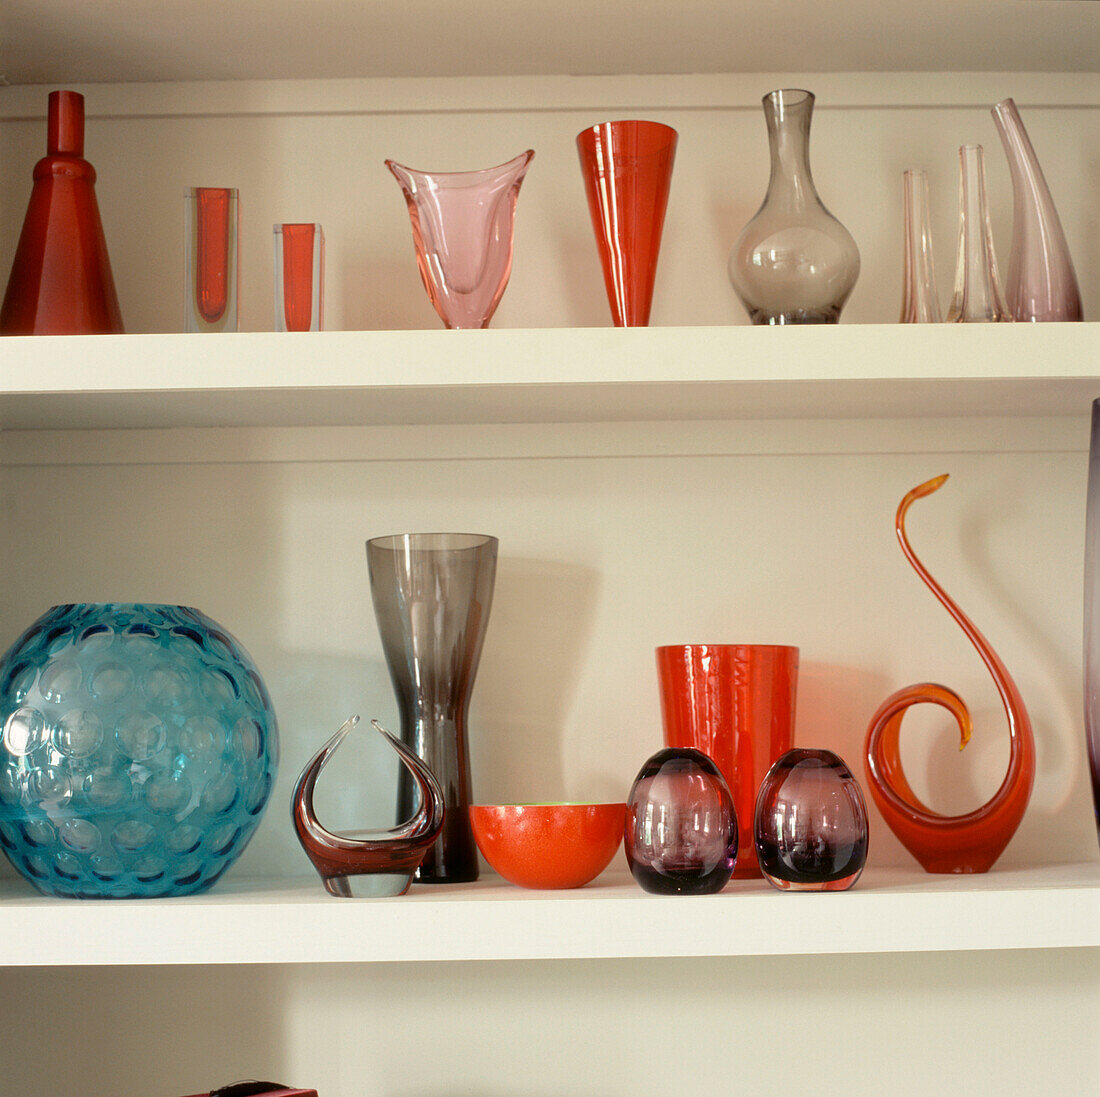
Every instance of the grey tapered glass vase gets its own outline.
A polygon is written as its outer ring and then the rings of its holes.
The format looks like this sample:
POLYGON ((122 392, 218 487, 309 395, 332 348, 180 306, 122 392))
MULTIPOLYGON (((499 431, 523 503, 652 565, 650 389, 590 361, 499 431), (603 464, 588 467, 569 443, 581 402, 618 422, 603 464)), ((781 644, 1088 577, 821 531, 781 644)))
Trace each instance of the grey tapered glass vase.
MULTIPOLYGON (((369 539, 366 545, 371 591, 385 657, 398 700, 401 740, 426 763, 444 792, 445 812, 442 833, 421 863, 415 879, 428 883, 466 882, 478 879, 478 858, 469 820, 471 786, 467 732, 468 708, 492 601, 498 544, 497 538, 481 534, 415 533, 369 539)), ((408 819, 418 807, 416 786, 404 770, 399 776, 397 819, 408 819)))

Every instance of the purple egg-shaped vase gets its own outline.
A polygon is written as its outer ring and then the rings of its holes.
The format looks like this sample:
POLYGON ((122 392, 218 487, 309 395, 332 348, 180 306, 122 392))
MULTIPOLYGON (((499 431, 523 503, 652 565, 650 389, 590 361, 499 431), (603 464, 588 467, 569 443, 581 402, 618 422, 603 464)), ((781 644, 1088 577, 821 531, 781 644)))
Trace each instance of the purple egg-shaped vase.
POLYGON ((733 872, 737 853, 738 835, 736 811, 728 785, 713 760, 695 748, 667 748, 654 754, 642 767, 632 787, 627 806, 624 841, 627 860, 634 879, 647 893, 697 895, 718 892, 727 884, 733 872))
POLYGON ((816 891, 843 891, 853 886, 862 872, 868 851, 868 820, 863 796, 858 782, 841 758, 829 750, 795 748, 782 755, 769 770, 758 793, 754 822, 754 840, 761 869, 766 879, 779 890, 816 891))

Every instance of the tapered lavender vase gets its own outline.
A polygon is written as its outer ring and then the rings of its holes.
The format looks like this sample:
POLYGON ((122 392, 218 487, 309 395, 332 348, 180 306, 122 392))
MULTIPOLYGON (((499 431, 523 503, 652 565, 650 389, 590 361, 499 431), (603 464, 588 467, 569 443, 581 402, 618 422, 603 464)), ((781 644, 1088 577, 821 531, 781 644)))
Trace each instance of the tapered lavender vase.
POLYGON ((1084 631, 1085 718, 1088 753, 1098 834, 1100 840, 1100 399, 1093 402, 1087 498, 1085 561, 1084 631))
POLYGON ((528 150, 503 165, 474 172, 423 172, 386 160, 386 165, 400 184, 408 206, 419 272, 432 304, 449 329, 486 328, 501 299, 512 271, 514 218, 519 189, 535 152, 528 150))
POLYGON ((1014 319, 1005 302, 995 254, 988 208, 983 148, 979 144, 959 147, 959 228, 955 286, 947 317, 947 322, 970 323, 1008 322, 1014 319))
POLYGON ((1016 321, 1079 321, 1084 318, 1078 283, 1060 220, 1038 160, 1013 100, 1009 98, 996 104, 991 112, 1000 135, 1009 164, 1014 196, 1013 232, 1005 291, 1007 306, 1016 321))

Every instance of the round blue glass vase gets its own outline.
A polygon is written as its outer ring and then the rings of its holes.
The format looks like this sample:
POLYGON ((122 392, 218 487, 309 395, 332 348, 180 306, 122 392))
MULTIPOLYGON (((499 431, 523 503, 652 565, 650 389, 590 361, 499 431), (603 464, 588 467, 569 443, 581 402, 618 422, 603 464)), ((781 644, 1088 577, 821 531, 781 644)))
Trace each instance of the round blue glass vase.
POLYGON ((136 604, 72 604, 52 607, 22 634, 0 662, 0 846, 15 868, 40 891, 51 895, 87 898, 135 898, 192 894, 211 887, 240 855, 263 817, 278 765, 278 730, 268 691, 252 659, 235 638, 203 613, 189 607, 136 604))

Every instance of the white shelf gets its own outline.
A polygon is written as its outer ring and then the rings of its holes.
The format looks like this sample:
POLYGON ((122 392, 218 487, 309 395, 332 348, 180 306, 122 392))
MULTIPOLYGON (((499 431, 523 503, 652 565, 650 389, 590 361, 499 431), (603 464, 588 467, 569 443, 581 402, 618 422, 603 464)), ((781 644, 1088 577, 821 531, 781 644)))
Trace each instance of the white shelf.
POLYGON ((777 329, 748 327, 438 330, 214 335, 147 335, 7 338, 0 343, 0 429, 361 425, 802 418, 1083 415, 1100 391, 1100 323, 1033 325, 860 325, 777 329))
POLYGON ((378 962, 830 954, 1084 947, 1100 946, 1100 863, 1084 863, 1023 870, 997 870, 978 876, 929 876, 917 870, 869 869, 852 891, 835 894, 785 894, 760 881, 734 881, 718 896, 676 897, 646 895, 628 877, 609 874, 584 889, 552 892, 522 890, 490 877, 470 886, 415 886, 406 897, 383 900, 338 900, 327 895, 313 877, 277 883, 231 878, 206 895, 165 900, 105 901, 56 900, 33 894, 23 882, 6 881, 0 894, 0 966, 80 965, 378 962))

